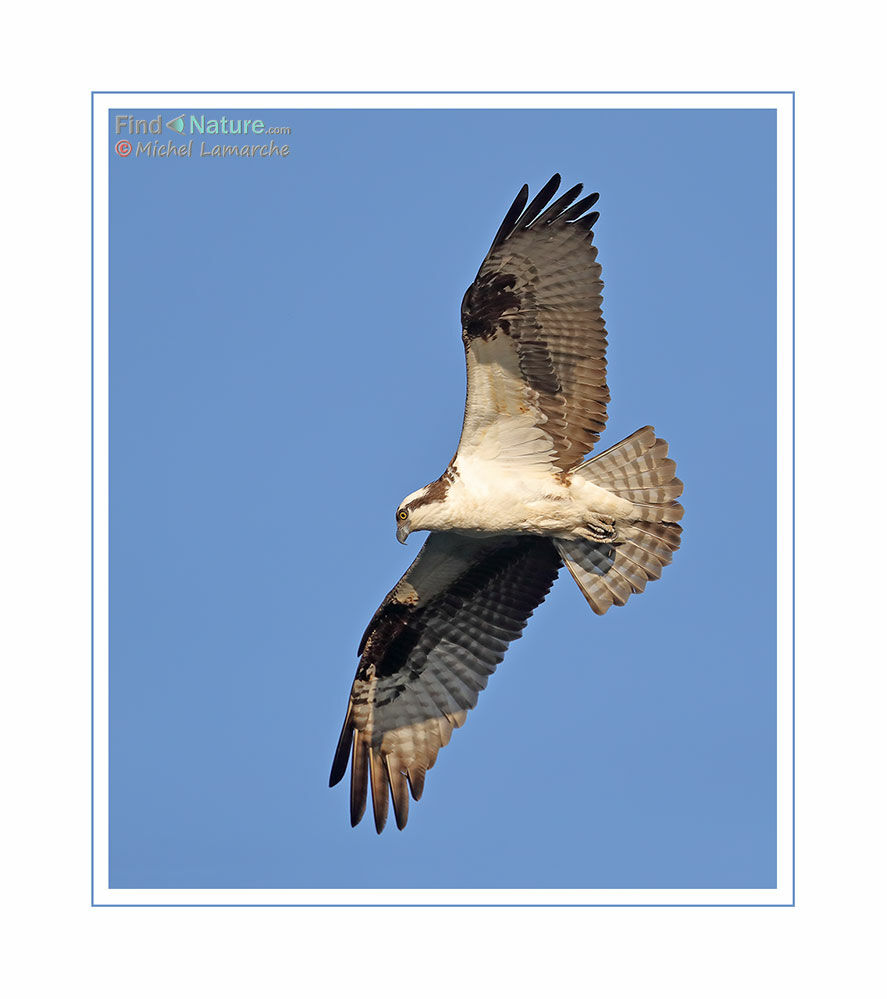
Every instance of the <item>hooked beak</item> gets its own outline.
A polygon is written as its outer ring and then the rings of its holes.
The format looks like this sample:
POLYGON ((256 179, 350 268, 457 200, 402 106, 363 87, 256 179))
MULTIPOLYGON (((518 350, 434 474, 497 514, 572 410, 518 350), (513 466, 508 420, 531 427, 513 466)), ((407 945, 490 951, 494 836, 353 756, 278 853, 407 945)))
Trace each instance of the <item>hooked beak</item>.
POLYGON ((404 524, 399 524, 397 527, 396 536, 398 541, 402 544, 406 544, 406 540, 410 532, 408 527, 404 524))

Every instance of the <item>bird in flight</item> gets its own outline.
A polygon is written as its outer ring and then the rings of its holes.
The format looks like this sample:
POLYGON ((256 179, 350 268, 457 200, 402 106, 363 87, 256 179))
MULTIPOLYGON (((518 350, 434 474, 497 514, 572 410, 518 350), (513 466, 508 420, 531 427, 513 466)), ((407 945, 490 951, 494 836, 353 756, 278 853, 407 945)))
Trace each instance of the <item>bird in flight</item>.
POLYGON ((683 491, 665 442, 649 426, 589 459, 607 420, 606 333, 601 311, 602 279, 593 234, 598 193, 581 198, 581 183, 552 201, 561 181, 556 174, 530 202, 526 184, 510 207, 461 305, 461 322, 467 369, 467 398, 459 448, 440 478, 407 496, 395 511, 397 539, 403 543, 414 530, 430 532, 419 554, 373 616, 358 646, 359 662, 330 776, 330 787, 341 781, 351 760, 350 813, 352 826, 362 820, 369 786, 377 832, 385 827, 390 797, 398 829, 406 825, 410 798, 420 799, 427 772, 482 690, 565 564, 596 615, 621 605, 659 575, 679 546, 683 509, 676 499, 683 491))

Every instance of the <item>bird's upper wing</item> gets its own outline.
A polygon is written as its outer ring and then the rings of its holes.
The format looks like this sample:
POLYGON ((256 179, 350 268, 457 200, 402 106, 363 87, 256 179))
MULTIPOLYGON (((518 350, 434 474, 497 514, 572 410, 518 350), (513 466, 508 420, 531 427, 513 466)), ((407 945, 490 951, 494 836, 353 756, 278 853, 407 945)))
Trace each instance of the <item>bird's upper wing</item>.
POLYGON ((374 615, 359 646, 360 659, 330 777, 331 787, 343 778, 351 758, 351 823, 356 824, 365 813, 367 786, 371 787, 376 828, 380 833, 386 822, 390 792, 399 829, 407 822, 409 791, 417 801, 422 793, 426 771, 433 766, 440 748, 448 743, 453 729, 461 726, 492 672, 502 660, 509 643, 519 637, 532 611, 545 599, 562 563, 550 539, 530 536, 477 539, 445 533, 432 533, 417 557, 374 615))
POLYGON ((466 352, 468 387, 463 430, 455 462, 473 457, 519 467, 569 471, 591 450, 605 426, 609 393, 606 383, 606 332, 601 313, 602 280, 591 231, 599 213, 587 211, 599 198, 596 193, 576 201, 583 187, 578 184, 546 207, 561 182, 556 174, 527 206, 529 191, 525 185, 509 210, 474 281, 462 302, 462 334, 466 352))

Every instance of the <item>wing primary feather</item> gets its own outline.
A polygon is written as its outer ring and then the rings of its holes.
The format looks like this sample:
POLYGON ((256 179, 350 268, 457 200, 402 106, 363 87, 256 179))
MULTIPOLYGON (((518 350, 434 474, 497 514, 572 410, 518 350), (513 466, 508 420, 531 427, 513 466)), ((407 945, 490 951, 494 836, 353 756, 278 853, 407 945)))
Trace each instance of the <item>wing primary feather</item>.
POLYGON ((528 228, 533 222, 535 218, 548 202, 557 190, 561 181, 560 175, 556 173, 532 200, 515 224, 515 229, 528 228))
POLYGON ((426 769, 417 765, 409 768, 408 773, 408 778, 411 795, 415 801, 420 801, 424 788, 426 769))
POLYGON ((350 818, 352 827, 356 826, 360 821, 365 811, 368 777, 367 769, 369 748, 366 739, 362 734, 358 732, 353 741, 350 806, 350 818))
POLYGON ((512 232, 516 222, 520 215, 529 197, 529 190, 528 185, 524 184, 508 211, 494 238, 489 252, 496 248, 504 242, 512 232))
POLYGON ((550 224, 558 219, 561 214, 573 201, 583 189, 583 185, 579 183, 562 195, 555 201, 540 215, 535 224, 541 225, 550 224))
POLYGON ((599 211, 594 211, 576 220, 574 224, 581 226, 581 227, 590 231, 599 219, 600 215, 599 211))
POLYGON ((562 214, 561 219, 563 222, 573 221, 580 218, 586 210, 592 207, 599 199, 599 192, 595 192, 578 201, 570 207, 562 214))
POLYGON ((403 773, 398 769, 392 769, 391 759, 390 755, 385 758, 388 779, 391 789, 391 799, 394 811, 397 828, 401 831, 407 823, 409 811, 409 794, 407 780, 403 773))
POLYGON ((370 779, 375 827, 377 833, 381 834, 387 822, 388 808, 388 783, 386 774, 382 767, 378 752, 371 747, 369 751, 369 763, 370 779))
POLYGON ((328 785, 332 787, 341 781, 347 769, 354 729, 352 720, 353 710, 353 701, 349 698, 349 704, 335 752, 328 785))

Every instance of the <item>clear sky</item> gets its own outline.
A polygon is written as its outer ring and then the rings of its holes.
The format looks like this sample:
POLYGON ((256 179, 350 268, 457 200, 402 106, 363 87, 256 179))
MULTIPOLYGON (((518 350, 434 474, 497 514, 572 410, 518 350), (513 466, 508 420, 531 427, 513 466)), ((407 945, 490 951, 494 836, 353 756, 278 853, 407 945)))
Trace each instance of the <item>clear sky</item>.
POLYGON ((110 842, 112 887, 766 887, 775 885, 775 113, 763 111, 268 111, 253 116, 292 128, 286 159, 171 160, 115 155, 111 138, 110 842), (566 570, 435 765, 405 831, 348 825, 347 782, 330 791, 326 783, 356 664, 356 645, 374 609, 414 556, 424 536, 396 543, 394 511, 403 496, 441 474, 459 439, 465 387, 458 307, 504 214, 524 181, 533 193, 555 172, 601 193, 596 238, 603 270, 612 402, 603 448, 648 423, 667 439, 685 485, 683 546, 659 581, 600 619, 591 612, 566 570))

